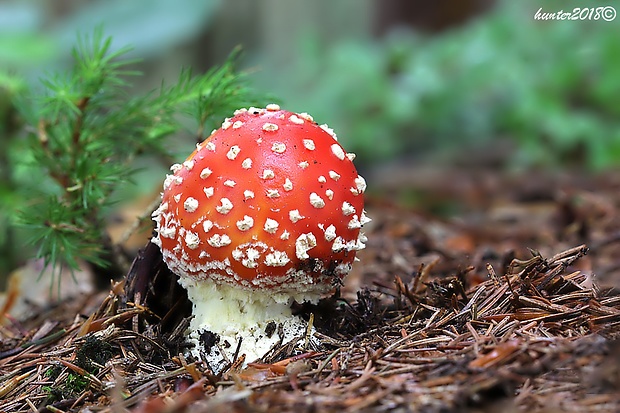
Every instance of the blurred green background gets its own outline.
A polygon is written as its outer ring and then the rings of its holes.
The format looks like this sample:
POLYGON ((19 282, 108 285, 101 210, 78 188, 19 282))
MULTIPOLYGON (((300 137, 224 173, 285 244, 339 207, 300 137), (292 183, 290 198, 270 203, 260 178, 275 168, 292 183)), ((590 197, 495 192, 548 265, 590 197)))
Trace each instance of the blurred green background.
MULTIPOLYGON (((3 0, 0 6, 0 171, 10 153, 8 137, 13 121, 9 97, 27 85, 35 88, 41 76, 68 68, 77 33, 90 33, 99 23, 114 40, 114 47, 134 46, 130 56, 143 59, 137 68, 143 72, 135 91, 155 90, 162 82, 177 79, 182 67, 191 67, 197 73, 223 62, 236 45, 245 49, 239 66, 250 73, 249 82, 257 91, 267 94, 287 109, 311 113, 319 123, 328 123, 337 133, 345 148, 358 154, 357 163, 364 173, 390 163, 428 163, 489 162, 508 170, 531 168, 581 168, 589 172, 613 168, 620 158, 620 16, 614 20, 541 21, 533 19, 536 12, 572 11, 574 7, 600 6, 582 1, 443 0, 432 2, 417 0, 143 0, 53 1, 3 0)), ((165 171, 162 165, 153 166, 146 160, 137 160, 143 171, 137 179, 138 188, 119 188, 119 194, 149 194, 156 190, 165 171)), ((1 186, 0 243, 7 242, 11 206, 11 188, 1 186)), ((191 133, 168 143, 170 151, 181 160, 194 145, 191 133)), ((6 273, 11 266, 3 264, 0 273, 6 273)))

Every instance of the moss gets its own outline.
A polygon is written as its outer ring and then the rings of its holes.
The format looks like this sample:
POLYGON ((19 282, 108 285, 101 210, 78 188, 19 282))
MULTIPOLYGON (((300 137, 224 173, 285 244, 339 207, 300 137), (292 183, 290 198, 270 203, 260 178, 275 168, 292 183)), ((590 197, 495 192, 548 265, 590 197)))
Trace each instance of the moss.
POLYGON ((98 371, 97 365, 104 365, 113 355, 112 346, 108 343, 93 336, 88 336, 83 344, 77 350, 74 364, 94 374, 98 371))
MULTIPOLYGON (((98 366, 106 363, 113 355, 112 346, 108 343, 94 336, 88 336, 80 347, 76 351, 76 357, 72 363, 92 374, 97 374, 99 370, 98 366)), ((47 405, 60 401, 78 397, 89 388, 90 382, 88 378, 70 370, 65 380, 58 386, 47 386, 43 389, 49 394, 44 404, 47 405)), ((48 369, 45 373, 45 377, 52 381, 56 380, 65 369, 59 365, 48 369)))
POLYGON ((48 405, 60 401, 77 397, 87 389, 90 383, 87 378, 76 373, 70 372, 67 377, 60 386, 45 386, 43 388, 48 395, 44 405, 48 405))

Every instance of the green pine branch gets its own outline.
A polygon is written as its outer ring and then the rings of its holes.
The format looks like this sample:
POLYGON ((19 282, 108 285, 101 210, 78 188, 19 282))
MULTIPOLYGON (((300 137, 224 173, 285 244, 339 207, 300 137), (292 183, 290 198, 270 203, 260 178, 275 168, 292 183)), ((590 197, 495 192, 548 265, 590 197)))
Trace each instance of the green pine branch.
POLYGON ((129 96, 126 91, 131 87, 130 80, 141 74, 131 68, 137 61, 125 58, 129 48, 111 51, 111 39, 98 27, 91 36, 80 37, 73 53, 74 65, 70 73, 50 75, 42 81, 44 92, 37 96, 22 94, 14 100, 26 122, 30 133, 21 158, 31 171, 32 180, 25 205, 19 212, 19 222, 31 232, 30 242, 37 247, 36 254, 55 274, 64 267, 77 270, 80 261, 85 261, 106 274, 105 282, 125 270, 117 259, 118 252, 111 243, 105 228, 105 215, 113 205, 112 196, 119 187, 128 183, 134 174, 136 158, 152 154, 167 159, 164 143, 167 139, 182 132, 189 118, 195 123, 197 138, 202 141, 207 130, 236 108, 258 104, 257 99, 245 83, 246 75, 235 70, 235 61, 239 54, 236 50, 223 65, 195 77, 189 69, 181 71, 178 82, 142 96, 129 96))

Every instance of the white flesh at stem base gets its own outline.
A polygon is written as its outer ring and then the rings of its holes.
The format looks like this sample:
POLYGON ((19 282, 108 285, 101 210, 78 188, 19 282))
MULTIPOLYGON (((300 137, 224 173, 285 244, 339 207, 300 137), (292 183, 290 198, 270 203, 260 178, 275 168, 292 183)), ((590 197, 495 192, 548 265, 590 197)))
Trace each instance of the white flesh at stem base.
POLYGON ((305 340, 307 329, 307 322, 292 314, 290 304, 292 300, 283 295, 266 290, 250 291, 226 284, 218 284, 210 280, 197 280, 187 277, 181 277, 179 283, 187 290, 189 299, 193 302, 193 318, 190 324, 189 342, 194 346, 190 351, 193 356, 206 362, 211 370, 216 374, 233 361, 238 348, 238 358, 245 354, 245 363, 256 361, 269 352, 273 347, 287 344, 294 340, 301 341, 305 340), (209 349, 205 348, 203 337, 206 331, 219 335, 219 341, 209 349))

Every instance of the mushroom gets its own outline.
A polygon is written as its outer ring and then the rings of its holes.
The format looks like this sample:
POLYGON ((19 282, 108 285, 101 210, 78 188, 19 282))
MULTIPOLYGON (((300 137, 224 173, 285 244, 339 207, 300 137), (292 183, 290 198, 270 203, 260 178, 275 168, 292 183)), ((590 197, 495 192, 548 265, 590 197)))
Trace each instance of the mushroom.
POLYGON ((193 318, 190 325, 189 340, 195 345, 192 354, 207 361, 214 372, 220 371, 238 355, 250 361, 261 358, 276 345, 298 340, 306 334, 307 324, 291 312, 292 301, 314 303, 337 288, 350 270, 357 251, 363 249, 366 239, 360 229, 369 220, 365 215, 363 194, 367 185, 353 165, 354 154, 345 151, 328 125, 318 125, 309 114, 281 110, 278 105, 271 104, 264 108, 239 109, 216 130, 182 163, 171 166, 172 174, 165 179, 161 205, 152 215, 158 227, 152 241, 160 247, 165 263, 176 274, 193 304, 193 318))

